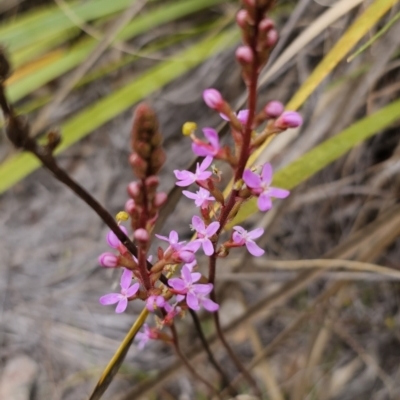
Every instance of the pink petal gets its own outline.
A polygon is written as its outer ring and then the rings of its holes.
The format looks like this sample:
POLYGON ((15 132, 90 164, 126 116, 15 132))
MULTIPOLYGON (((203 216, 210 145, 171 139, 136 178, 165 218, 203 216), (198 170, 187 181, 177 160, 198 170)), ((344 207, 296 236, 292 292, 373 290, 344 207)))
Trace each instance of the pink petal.
POLYGON ((262 179, 263 182, 267 183, 267 185, 271 184, 273 173, 272 167, 270 163, 265 163, 262 169, 261 175, 262 179))
POLYGON ((219 305, 210 299, 206 298, 203 298, 201 302, 203 307, 208 311, 210 312, 214 312, 218 310, 219 309, 219 305))
POLYGON ((127 291, 126 294, 128 298, 133 296, 138 292, 140 285, 139 283, 137 283, 133 284, 127 291))
POLYGON ((185 291, 186 289, 186 285, 184 281, 182 279, 178 278, 172 278, 168 280, 169 285, 174 289, 178 291, 185 291))
POLYGON ((248 238, 253 240, 256 239, 260 237, 264 234, 264 229, 262 228, 257 228, 249 232, 248 233, 248 238))
POLYGON ((270 197, 269 194, 268 194, 264 192, 259 196, 257 204, 260 211, 266 211, 272 208, 272 202, 270 197))
POLYGON ((180 180, 186 179, 192 175, 192 173, 188 171, 184 170, 174 170, 175 177, 180 180))
POLYGON ((191 275, 191 279, 193 283, 199 281, 201 278, 201 273, 196 272, 192 272, 191 275))
POLYGON ((191 272, 189 268, 185 266, 183 266, 181 272, 182 277, 184 282, 187 284, 191 284, 192 282, 192 276, 191 272))
POLYGON ((213 254, 214 254, 214 248, 212 243, 209 239, 205 238, 202 244, 203 246, 203 250, 205 254, 205 255, 210 256, 213 254))
POLYGON ((200 169, 203 171, 204 171, 210 166, 213 161, 213 157, 209 156, 207 156, 202 162, 200 165, 200 169))
POLYGON ((209 178, 210 176, 211 178, 212 172, 206 171, 202 172, 201 172, 196 175, 196 180, 199 181, 205 180, 209 178))
POLYGON ((236 232, 234 232, 232 236, 233 241, 237 244, 242 245, 246 242, 245 241, 240 233, 236 232))
POLYGON ((213 284, 209 283, 210 284, 194 284, 192 287, 192 291, 197 294, 206 295, 210 293, 211 292, 213 288, 213 284))
POLYGON ((220 226, 220 223, 218 221, 214 221, 207 227, 205 231, 207 236, 210 237, 215 234, 218 230, 220 226))
POLYGON ((189 178, 178 182, 176 182, 176 185, 182 187, 190 186, 195 180, 193 178, 189 178))
POLYGON ((290 191, 283 189, 279 188, 271 187, 269 191, 269 194, 271 197, 278 198, 282 199, 288 197, 290 193, 290 191))
POLYGON ((245 109, 238 112, 237 117, 241 124, 245 125, 247 122, 249 115, 249 110, 245 109))
POLYGON ((121 313, 125 311, 127 307, 128 303, 127 297, 126 299, 125 297, 121 299, 120 300, 116 308, 115 312, 117 313, 121 313))
POLYGON ((192 219, 192 225, 197 232, 199 233, 203 233, 205 230, 205 226, 204 222, 201 218, 197 216, 193 216, 192 219))
POLYGON ((260 176, 248 169, 246 169, 243 174, 243 179, 247 186, 255 189, 260 188, 261 184, 261 180, 260 176))
POLYGON ((221 113, 219 114, 222 119, 226 121, 229 121, 229 119, 225 114, 221 113))
MULTIPOLYGON (((193 240, 195 241, 190 242, 186 245, 185 245, 184 249, 187 250, 192 251, 193 253, 197 252, 201 245, 201 241, 197 240, 193 240)), ((193 261, 192 259, 191 263, 193 261)))
POLYGON ((189 191, 185 190, 182 191, 182 192, 185 196, 189 198, 189 199, 196 200, 198 199, 198 195, 189 191))
POLYGON ((239 226, 234 226, 233 229, 238 232, 242 234, 246 233, 246 231, 243 227, 239 226))
POLYGON ((189 308, 194 309, 192 310, 197 310, 200 308, 198 299, 197 298, 193 293, 188 293, 186 297, 186 302, 189 308))
POLYGON ((165 237, 167 236, 158 235, 160 234, 155 234, 155 236, 161 240, 169 242, 169 238, 165 237))
POLYGON ((101 297, 99 300, 100 304, 105 305, 109 305, 114 304, 120 301, 121 295, 122 294, 116 293, 111 293, 101 297))
POLYGON ((130 286, 132 281, 133 273, 131 270, 124 268, 123 269, 123 273, 121 277, 120 284, 122 289, 128 289, 130 286))
POLYGON ((204 134, 207 139, 214 149, 219 149, 219 138, 218 134, 214 129, 210 128, 204 128, 203 131, 204 134))
POLYGON ((206 145, 203 146, 197 143, 192 143, 192 152, 198 156, 204 157, 212 155, 210 149, 207 148, 206 145))
POLYGON ((256 257, 258 257, 264 254, 265 252, 264 250, 259 247, 256 243, 251 241, 247 241, 246 244, 247 250, 248 248, 249 253, 256 257))
POLYGON ((172 244, 177 244, 179 239, 178 235, 176 231, 172 230, 169 235, 169 243, 172 244))

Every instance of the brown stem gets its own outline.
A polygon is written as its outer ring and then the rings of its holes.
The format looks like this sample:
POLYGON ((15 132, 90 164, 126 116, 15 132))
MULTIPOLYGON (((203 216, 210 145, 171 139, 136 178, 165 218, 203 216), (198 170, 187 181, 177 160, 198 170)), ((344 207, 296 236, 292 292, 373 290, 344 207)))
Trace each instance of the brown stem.
POLYGON ((222 380, 223 389, 227 388, 226 389, 229 394, 233 396, 237 395, 238 393, 234 387, 230 383, 229 379, 224 372, 212 353, 208 343, 201 326, 200 321, 197 315, 193 310, 189 308, 189 312, 192 318, 197 332, 199 336, 205 350, 208 356, 209 361, 220 375, 222 380))
POLYGON ((178 337, 175 326, 173 323, 170 327, 173 339, 173 344, 178 357, 180 358, 183 363, 194 377, 204 384, 210 391, 220 399, 222 399, 221 395, 218 392, 208 381, 198 374, 187 359, 183 354, 180 348, 179 344, 178 337))

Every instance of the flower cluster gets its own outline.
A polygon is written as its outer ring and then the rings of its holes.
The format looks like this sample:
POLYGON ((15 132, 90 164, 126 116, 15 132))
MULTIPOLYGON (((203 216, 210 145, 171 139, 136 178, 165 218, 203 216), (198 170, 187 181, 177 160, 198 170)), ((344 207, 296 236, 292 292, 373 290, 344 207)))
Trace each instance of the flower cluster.
MULTIPOLYGON (((141 299, 149 312, 157 314, 157 327, 151 328, 146 324, 143 331, 138 334, 139 348, 143 348, 148 341, 156 339, 170 342, 171 338, 162 331, 163 327, 173 325, 175 317, 183 315, 185 310, 218 312, 219 306, 215 300, 214 285, 217 258, 227 257, 235 248, 244 247, 254 257, 261 257, 266 251, 255 242, 265 233, 261 227, 249 231, 235 224, 230 233, 226 232, 228 223, 236 217, 242 203, 256 197, 259 210, 265 212, 273 208, 272 199, 285 199, 289 194, 288 189, 273 187, 273 171, 270 162, 254 168, 247 166, 250 155, 270 137, 291 128, 298 128, 302 123, 302 118, 297 112, 284 110, 284 105, 275 99, 268 102, 256 110, 256 82, 259 71, 266 63, 271 50, 278 40, 278 34, 272 21, 265 16, 272 3, 267 1, 256 3, 245 0, 244 7, 237 15, 237 22, 241 30, 244 44, 236 50, 236 60, 241 65, 243 79, 253 100, 248 102, 249 108, 235 112, 217 89, 211 88, 203 91, 203 99, 207 106, 218 113, 229 124, 233 145, 224 144, 216 130, 211 127, 202 127, 202 137, 196 136, 197 124, 193 122, 186 122, 181 131, 192 140, 191 147, 194 155, 205 158, 199 160, 193 170, 175 170, 176 185, 184 189, 183 195, 194 202, 200 215, 193 215, 191 221, 194 238, 188 242, 180 240, 177 232, 173 230, 165 236, 156 233, 156 238, 168 244, 165 249, 159 247, 153 264, 149 263, 150 234, 158 215, 158 211, 166 201, 166 195, 156 191, 159 182, 156 176, 166 158, 161 147, 161 136, 154 112, 147 105, 139 105, 132 131, 132 152, 129 161, 138 180, 128 185, 129 198, 125 208, 134 231, 133 238, 138 250, 138 255, 131 254, 112 231, 107 236, 107 243, 119 253, 106 252, 101 255, 98 260, 102 266, 110 268, 123 268, 120 284, 120 293, 111 293, 99 298, 102 305, 117 304, 116 313, 125 311, 130 300, 141 299), (219 186, 222 174, 213 163, 224 162, 230 166, 233 178, 233 185, 228 197, 224 197, 219 186), (197 255, 203 253, 209 260, 209 277, 204 276, 200 271, 197 255), (166 277, 178 271, 179 277, 166 277), (253 29, 256 23, 259 29, 253 29)), ((121 231, 128 236, 128 230, 120 225, 121 231)))

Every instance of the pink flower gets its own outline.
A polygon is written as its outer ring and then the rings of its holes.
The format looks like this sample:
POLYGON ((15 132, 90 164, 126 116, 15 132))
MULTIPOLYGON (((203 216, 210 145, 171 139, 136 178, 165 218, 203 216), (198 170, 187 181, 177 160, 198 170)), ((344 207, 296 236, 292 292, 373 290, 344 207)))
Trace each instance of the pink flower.
POLYGON ((272 168, 270 164, 266 162, 262 169, 261 176, 253 172, 249 169, 245 169, 243 176, 244 181, 251 190, 254 195, 258 196, 258 208, 262 211, 266 211, 272 208, 272 202, 271 197, 278 198, 285 198, 291 193, 287 190, 273 187, 269 187, 272 180, 272 168))
POLYGON ((211 196, 209 191, 205 189, 200 187, 200 189, 195 193, 190 192, 185 190, 181 192, 190 199, 195 200, 195 205, 200 208, 204 209, 208 208, 210 202, 215 201, 215 197, 211 196))
POLYGON ((143 349, 149 340, 154 340, 158 338, 158 336, 156 332, 146 324, 143 325, 144 331, 145 332, 139 332, 136 334, 136 338, 138 341, 138 347, 141 351, 143 349))
POLYGON ((187 266, 183 266, 181 273, 181 278, 172 278, 168 280, 169 285, 172 287, 177 295, 177 300, 182 301, 186 297, 186 302, 188 307, 194 310, 199 310, 201 305, 207 310, 211 312, 215 311, 220 307, 216 303, 204 297, 211 292, 213 288, 213 284, 198 284, 194 283, 201 279, 201 274, 197 272, 191 272, 187 266))
POLYGON ((197 139, 192 143, 192 149, 195 154, 199 156, 205 156, 203 157, 210 156, 215 157, 220 150, 219 139, 218 133, 214 129, 210 128, 203 128, 203 132, 209 143, 203 142, 197 139))
POLYGON ((199 248, 200 244, 194 241, 187 244, 183 241, 179 242, 179 238, 176 231, 171 231, 168 238, 164 236, 156 234, 155 236, 162 240, 169 242, 169 246, 165 252, 165 257, 170 257, 177 262, 185 262, 189 263, 194 261, 196 252, 199 248))
POLYGON ((197 233, 197 239, 193 242, 201 243, 204 252, 207 256, 211 256, 214 252, 214 246, 209 238, 213 236, 218 230, 220 226, 220 223, 216 221, 213 222, 206 227, 204 222, 201 218, 197 216, 193 216, 192 221, 192 225, 197 233))
POLYGON ((133 272, 125 268, 122 275, 120 282, 121 289, 121 293, 112 293, 102 296, 99 300, 102 305, 108 305, 118 303, 116 309, 116 313, 121 313, 125 311, 127 307, 128 302, 128 298, 134 296, 138 291, 140 286, 138 282, 130 286, 133 276, 133 272))
POLYGON ((151 297, 150 295, 146 301, 146 307, 150 312, 154 312, 156 308, 161 308, 165 306, 165 304, 167 304, 164 297, 160 295, 156 296, 157 295, 152 295, 151 297))
POLYGON ((188 186, 197 181, 202 181, 208 179, 212 174, 212 172, 206 170, 211 164, 213 160, 212 156, 207 156, 202 162, 201 164, 197 163, 196 169, 195 173, 189 171, 183 170, 182 171, 178 170, 174 170, 174 174, 179 181, 175 184, 182 187, 188 186))
POLYGON ((263 235, 265 229, 259 228, 249 232, 243 228, 239 226, 234 226, 233 228, 235 232, 233 234, 233 240, 236 244, 241 246, 245 245, 250 254, 256 257, 263 255, 265 251, 258 246, 253 240, 256 239, 263 235))
POLYGON ((283 112, 284 110, 284 106, 281 102, 277 101, 272 101, 268 102, 264 109, 265 112, 269 118, 276 118, 280 116, 283 112))
MULTIPOLYGON (((247 122, 249 114, 249 110, 247 109, 243 109, 245 110, 241 110, 236 114, 237 118, 242 125, 245 125, 247 122)), ((229 121, 229 118, 225 115, 221 113, 220 115, 223 120, 229 121)))

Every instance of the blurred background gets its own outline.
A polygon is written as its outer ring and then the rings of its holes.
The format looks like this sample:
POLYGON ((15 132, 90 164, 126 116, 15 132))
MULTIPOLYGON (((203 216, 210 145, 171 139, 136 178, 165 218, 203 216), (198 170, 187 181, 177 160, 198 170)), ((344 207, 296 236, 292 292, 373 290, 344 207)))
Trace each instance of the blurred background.
MULTIPOLYGON (((243 362, 251 368, 265 394, 265 400, 400 399, 400 275, 399 136, 400 18, 398 1, 326 0, 278 0, 272 15, 280 33, 280 41, 271 56, 268 72, 262 72, 259 107, 271 99, 289 103, 338 44, 353 43, 345 54, 334 53, 332 71, 327 68, 311 92, 298 105, 305 122, 301 129, 287 131, 269 145, 256 163, 268 161, 292 183, 292 195, 265 214, 256 213, 247 220, 248 227, 265 227, 266 233, 259 242, 267 254, 255 260, 238 250, 219 264, 217 289, 222 303, 221 315, 228 338, 243 362), (354 39, 354 25, 361 33, 359 39, 354 39), (328 142, 332 137, 340 137, 342 141, 328 142)), ((201 127, 217 127, 222 121, 202 103, 202 90, 217 87, 234 107, 246 92, 233 54, 241 39, 235 21, 239 1, 217 0, 0 0, 0 40, 11 60, 14 71, 6 83, 8 96, 20 114, 28 115, 35 137, 52 128, 60 129, 63 141, 57 152, 60 164, 113 214, 124 208, 127 184, 134 178, 128 163, 130 129, 134 105, 146 98, 158 113, 168 159, 161 175, 161 188, 168 192, 174 185, 173 169, 185 169, 193 160, 189 140, 180 133, 184 121, 195 121, 201 127)), ((117 316, 111 307, 101 307, 98 298, 118 287, 119 274, 98 268, 97 256, 107 250, 105 226, 88 207, 60 184, 30 156, 14 150, 2 131, 0 138, 0 394, 1 400, 74 400, 87 398, 103 370, 141 310, 140 302, 131 303, 126 313, 117 316)), ((207 391, 177 364, 173 350, 155 341, 140 352, 134 344, 104 398, 109 400, 150 399, 208 399, 207 391)), ((199 372, 216 384, 217 378, 203 353, 196 351, 198 338, 188 318, 179 323, 183 348, 199 372)), ((186 199, 175 204, 172 198, 168 210, 174 210, 159 230, 163 235, 175 228, 183 238, 190 238, 189 222, 194 209, 186 199)), ((215 354, 233 380, 238 373, 217 341, 213 341, 215 354)), ((214 334, 208 315, 200 315, 206 334, 214 334)), ((250 393, 245 381, 238 381, 242 393, 250 393)))

